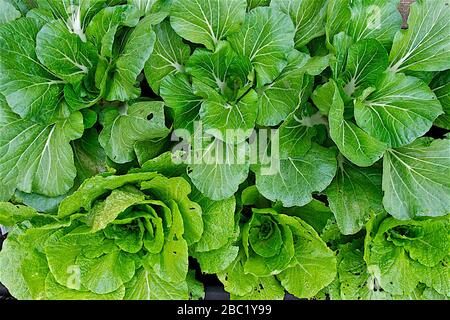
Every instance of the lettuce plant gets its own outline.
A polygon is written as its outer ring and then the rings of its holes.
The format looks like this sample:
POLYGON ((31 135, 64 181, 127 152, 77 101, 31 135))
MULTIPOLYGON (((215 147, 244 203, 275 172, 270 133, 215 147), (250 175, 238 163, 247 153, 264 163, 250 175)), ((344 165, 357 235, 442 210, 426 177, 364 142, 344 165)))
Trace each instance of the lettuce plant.
POLYGON ((0 263, 2 271, 2 281, 16 298, 24 299, 188 299, 203 291, 201 284, 197 283, 188 265, 188 250, 202 239, 203 227, 201 206, 188 198, 191 188, 187 181, 180 177, 169 178, 153 173, 133 173, 123 176, 105 175, 87 179, 79 189, 61 203, 57 217, 41 214, 26 206, 16 206, 10 203, 2 203, 2 224, 13 225, 25 220, 28 222, 19 224, 11 230, 3 248, 0 263))
POLYGON ((9 235, 0 254, 0 279, 17 299, 192 299, 204 297, 200 273, 215 275, 233 299, 282 299, 287 292, 299 298, 362 299, 449 299, 448 220, 450 209, 450 8, 448 0, 417 0, 411 7, 406 29, 396 0, 0 0, 0 224, 8 227, 9 235))

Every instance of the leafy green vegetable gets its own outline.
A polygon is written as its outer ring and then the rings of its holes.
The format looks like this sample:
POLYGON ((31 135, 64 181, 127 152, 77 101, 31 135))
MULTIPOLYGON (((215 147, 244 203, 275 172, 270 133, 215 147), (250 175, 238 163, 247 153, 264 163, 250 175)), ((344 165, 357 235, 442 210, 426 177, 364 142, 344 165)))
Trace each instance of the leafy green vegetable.
POLYGON ((0 225, 9 233, 0 252, 0 280, 17 299, 141 299, 205 299, 202 273, 221 282, 232 299, 284 299, 286 294, 308 299, 409 299, 416 300, 449 299, 450 130, 450 7, 447 0, 416 0, 406 22, 399 11, 399 0, 0 0, 0 225))

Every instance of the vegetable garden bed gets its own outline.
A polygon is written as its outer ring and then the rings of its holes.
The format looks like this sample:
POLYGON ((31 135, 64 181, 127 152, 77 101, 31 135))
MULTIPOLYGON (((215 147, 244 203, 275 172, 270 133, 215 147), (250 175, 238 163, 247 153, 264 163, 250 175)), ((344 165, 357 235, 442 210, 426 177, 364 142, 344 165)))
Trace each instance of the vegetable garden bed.
MULTIPOLYGON (((0 202, 0 222, 11 230, 6 240, 0 239, 0 279, 16 299, 446 299, 450 296, 450 133, 450 9, 448 0, 419 0, 409 9, 410 0, 397 0, 71 0, 49 1, 0 0, 0 65, 0 202)), ((0 297, 11 297, 0 284, 0 297)))

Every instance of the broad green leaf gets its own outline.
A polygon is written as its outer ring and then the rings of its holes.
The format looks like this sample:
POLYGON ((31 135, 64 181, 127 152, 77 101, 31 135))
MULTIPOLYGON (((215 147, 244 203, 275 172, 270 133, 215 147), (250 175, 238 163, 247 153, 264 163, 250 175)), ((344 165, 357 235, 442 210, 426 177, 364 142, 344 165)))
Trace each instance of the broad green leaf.
POLYGON ((182 163, 182 152, 175 152, 173 153, 169 151, 158 156, 143 163, 141 167, 142 171, 151 172, 157 172, 164 175, 164 176, 169 177, 182 176, 186 171, 186 165, 182 163))
POLYGON ((156 39, 156 35, 152 28, 150 15, 139 22, 135 28, 131 32, 124 41, 123 47, 119 56, 115 61, 115 67, 114 72, 108 86, 106 97, 107 101, 125 101, 139 97, 140 93, 140 88, 136 85, 138 81, 137 78, 144 68, 145 63, 149 58, 153 50, 156 39))
POLYGON ((145 66, 145 75, 150 85, 154 92, 159 93, 161 82, 167 75, 179 72, 184 72, 186 62, 187 62, 190 56, 190 46, 182 42, 182 38, 177 35, 172 28, 169 22, 165 21, 153 28, 156 34, 156 40, 153 51, 145 66))
POLYGON ((350 96, 362 86, 366 87, 376 85, 379 79, 388 66, 388 54, 382 45, 378 41, 371 39, 366 40, 362 40, 352 45, 349 49, 346 68, 343 78, 346 84, 344 90, 349 96, 350 96))
POLYGON ((136 274, 130 282, 126 284, 125 300, 184 300, 188 299, 188 287, 186 282, 176 283, 169 282, 159 277, 148 267, 143 267, 136 271, 136 274))
POLYGON ((29 241, 23 240, 21 241, 16 238, 14 234, 10 233, 8 238, 3 244, 2 250, 0 254, 0 280, 2 284, 6 286, 11 294, 17 299, 27 300, 36 299, 45 299, 45 294, 44 288, 45 282, 45 277, 48 272, 45 256, 38 252, 33 247, 35 244, 29 241))
POLYGON ((170 130, 165 126, 164 111, 164 102, 139 102, 129 105, 124 106, 119 109, 116 107, 110 107, 104 110, 102 116, 102 121, 103 129, 99 136, 99 141, 108 156, 116 163, 124 163, 129 162, 135 159, 134 146, 136 142, 150 140, 167 136, 170 130))
POLYGON ((199 241, 195 245, 195 252, 203 252, 216 250, 226 245, 234 234, 235 224, 234 217, 236 205, 236 199, 233 197, 219 201, 214 201, 204 196, 199 192, 196 192, 191 198, 201 206, 202 210, 202 217, 204 225, 204 228, 202 236, 199 241))
POLYGON ((440 102, 442 106, 444 113, 436 120, 435 125, 445 129, 450 130, 450 70, 439 73, 432 81, 430 85, 440 102))
POLYGON ((313 228, 297 218, 297 228, 291 228, 294 235, 297 239, 295 241, 295 254, 292 263, 292 267, 284 271, 277 276, 284 288, 290 293, 299 298, 310 298, 314 296, 321 290, 332 282, 336 275, 336 258, 334 252, 329 249, 325 243, 318 235, 313 228))
POLYGON ((147 262, 153 269, 155 274, 160 278, 173 283, 179 283, 186 279, 188 268, 188 247, 186 242, 183 238, 179 240, 170 240, 166 241, 162 250, 161 253, 155 255, 149 254, 146 258, 147 262))
POLYGON ((49 300, 120 300, 124 298, 125 292, 125 287, 121 287, 117 290, 113 292, 106 294, 99 295, 90 291, 85 291, 70 289, 58 283, 54 278, 50 272, 46 277, 45 284, 45 298, 49 300))
POLYGON ((196 188, 212 200, 220 200, 229 198, 237 191, 240 184, 244 182, 248 175, 249 169, 249 164, 246 158, 246 154, 247 144, 244 142, 238 145, 230 145, 216 139, 204 148, 200 149, 200 156, 194 155, 195 159, 189 164, 188 174, 196 188))
POLYGON ((229 267, 237 257, 239 252, 239 247, 231 245, 226 245, 223 247, 215 250, 202 252, 196 252, 192 254, 193 256, 198 262, 202 271, 209 274, 220 273, 229 267))
POLYGON ((437 117, 442 114, 442 108, 434 93, 430 90, 428 86, 419 79, 401 74, 386 73, 377 85, 377 89, 362 101, 355 102, 355 118, 358 125, 373 137, 395 148, 409 144, 429 131, 437 117))
POLYGON ((333 41, 333 45, 336 45, 333 39, 338 33, 343 32, 347 34, 356 42, 365 39, 374 39, 379 41, 385 48, 389 48, 393 41, 395 35, 401 27, 403 22, 402 17, 398 9, 399 0, 357 0, 353 1, 345 0, 330 0, 327 9, 327 19, 326 28, 327 38, 329 42, 333 41))
POLYGON ((241 143, 252 134, 257 115, 258 103, 258 95, 254 90, 250 90, 246 95, 240 98, 238 102, 228 102, 220 96, 214 99, 206 100, 203 102, 200 110, 200 116, 205 132, 210 134, 219 139, 229 144, 236 144, 241 143))
POLYGON ((226 1, 218 0, 174 0, 172 5, 170 21, 173 28, 180 36, 192 42, 205 45, 209 50, 213 50, 220 41, 234 32, 238 31, 244 19, 246 10, 246 0, 230 0, 226 1))
POLYGON ((119 28, 123 26, 131 27, 135 27, 139 20, 139 15, 137 10, 134 6, 120 5, 122 6, 107 7, 103 9, 95 15, 86 30, 86 34, 87 40, 94 44, 101 55, 108 58, 113 58, 113 46, 116 34, 119 28))
POLYGON ((42 23, 37 20, 30 18, 21 18, 0 27, 0 91, 5 97, 12 110, 21 116, 45 122, 55 114, 63 87, 62 86, 63 82, 50 73, 40 62, 37 57, 35 52, 36 44, 36 37, 39 31, 42 27, 42 23))
POLYGON ((416 262, 410 259, 404 249, 397 247, 391 243, 384 241, 379 241, 374 244, 371 253, 371 259, 368 264, 369 273, 377 279, 384 290, 395 295, 407 294, 415 289, 422 277, 422 273, 425 271, 423 266, 416 262))
POLYGON ((98 58, 96 49, 91 43, 82 41, 77 35, 71 33, 63 21, 59 20, 54 21, 46 24, 38 33, 36 39, 36 53, 38 58, 44 66, 60 78, 70 83, 76 83, 80 81, 95 67, 98 58))
POLYGON ((340 247, 338 258, 338 274, 340 294, 342 299, 347 300, 387 300, 391 298, 390 294, 384 292, 375 279, 368 274, 367 270, 367 266, 363 258, 363 253, 357 242, 355 243, 350 243, 340 247))
POLYGON ((73 149, 75 166, 77 171, 77 175, 76 180, 77 184, 81 184, 85 180, 100 173, 106 172, 107 170, 105 151, 98 142, 98 134, 96 129, 88 129, 80 139, 71 142, 72 148, 73 149))
POLYGON ((229 100, 233 100, 240 97, 236 97, 236 88, 240 89, 246 86, 248 81, 247 79, 252 69, 251 64, 247 57, 237 55, 227 42, 220 42, 217 46, 215 52, 212 53, 205 49, 197 49, 189 59, 186 71, 193 76, 196 80, 201 82, 201 83, 217 90, 221 95, 229 100))
POLYGON ((232 47, 239 54, 248 57, 252 63, 256 71, 256 78, 257 86, 259 87, 272 82, 278 77, 287 64, 287 54, 294 48, 294 42, 295 28, 289 16, 275 9, 266 7, 257 7, 249 12, 246 17, 244 23, 239 32, 230 36, 228 39, 232 47))
POLYGON ((395 72, 406 71, 442 71, 450 68, 450 8, 446 0, 440 0, 428 1, 420 0, 411 5, 411 9, 408 21, 408 29, 400 31, 396 34, 390 56, 391 70, 395 72))
POLYGON ((258 113, 257 124, 264 126, 274 126, 279 124, 298 107, 302 93, 302 89, 308 85, 308 78, 306 80, 305 69, 301 69, 307 64, 309 58, 307 55, 295 50, 288 55, 288 63, 279 76, 273 82, 262 87, 258 91, 259 96, 258 109, 258 113))
POLYGON ((310 150, 302 157, 290 157, 280 160, 280 165, 279 169, 276 173, 269 175, 262 175, 260 170, 256 170, 256 185, 259 191, 263 196, 272 201, 281 201, 284 207, 302 206, 308 203, 312 200, 312 193, 323 191, 331 182, 336 172, 336 160, 334 151, 327 149, 316 144, 313 144, 310 150))
POLYGON ((384 206, 389 213, 398 219, 409 219, 421 216, 442 216, 450 213, 450 185, 448 177, 450 174, 450 140, 433 140, 429 138, 422 138, 409 145, 398 149, 392 149, 388 150, 384 158, 383 181, 383 190, 385 193, 383 201, 384 206))
POLYGON ((347 20, 349 23, 347 33, 357 42, 363 39, 374 39, 379 41, 384 47, 389 48, 393 40, 396 33, 401 27, 403 22, 401 14, 398 10, 399 0, 355 0, 351 6, 351 17, 347 20))
POLYGON ((325 31, 324 27, 325 23, 326 6, 327 2, 326 0, 271 0, 271 7, 278 9, 291 17, 295 27, 295 47, 299 49, 309 43, 313 39, 323 35, 325 31))
POLYGON ((12 4, 5 0, 0 0, 0 25, 8 23, 21 17, 21 14, 12 4))
POLYGON ((314 122, 318 116, 320 121, 322 119, 319 113, 310 117, 302 114, 301 110, 298 110, 289 115, 285 122, 280 126, 279 130, 280 152, 282 158, 291 157, 301 157, 305 155, 312 146, 312 139, 317 133, 314 122))
POLYGON ((126 283, 131 280, 135 273, 135 264, 133 259, 122 252, 117 250, 110 253, 94 259, 80 257, 75 261, 80 267, 81 272, 80 275, 81 284, 91 291, 97 294, 106 294, 111 293, 119 289, 126 283))
MULTIPOLYGON (((344 117, 345 110, 343 101, 337 85, 331 80, 330 81, 335 84, 333 89, 332 86, 322 87, 327 90, 333 90, 332 103, 328 102, 326 103, 332 107, 329 112, 330 130, 330 136, 336 144, 343 155, 356 165, 366 167, 372 165, 382 157, 387 147, 385 144, 373 138, 350 121, 346 120, 344 117)), ((326 98, 332 97, 330 93, 326 94, 326 98)))
POLYGON ((84 130, 82 116, 79 112, 73 113, 69 118, 58 120, 54 125, 42 125, 29 120, 25 120, 10 111, 6 104, 0 104, 1 114, 6 115, 4 124, 0 129, 0 171, 1 175, 0 198, 7 201, 16 189, 29 193, 34 192, 48 196, 58 196, 66 193, 73 186, 76 173, 72 149, 70 145, 70 141, 80 138, 84 130))
POLYGON ((341 231, 345 235, 355 234, 360 231, 364 226, 369 218, 370 212, 378 212, 383 210, 382 202, 381 175, 381 170, 372 167, 366 168, 360 168, 344 161, 340 161, 337 174, 332 183, 326 191, 330 207, 334 214, 338 225, 341 231))
POLYGON ((99 175, 85 180, 79 189, 65 199, 61 204, 58 211, 58 217, 63 218, 78 212, 83 208, 87 211, 91 210, 93 202, 98 198, 112 190, 116 189, 128 184, 138 184, 144 181, 152 179, 158 175, 152 172, 150 173, 144 172, 146 173, 132 173, 121 176, 103 176, 99 175))
POLYGON ((191 84, 187 76, 183 74, 178 74, 174 75, 168 75, 161 81, 160 94, 164 101, 174 112, 174 123, 173 125, 175 129, 181 128, 182 129, 187 129, 193 131, 193 122, 199 119, 199 112, 203 99, 195 95, 191 84))
POLYGON ((13 226, 21 222, 25 221, 38 215, 38 213, 32 208, 27 206, 19 205, 15 205, 9 202, 0 202, 0 224, 4 226, 13 226))
POLYGON ((237 258, 233 261, 227 269, 222 272, 217 274, 218 278, 223 284, 226 292, 228 292, 231 294, 239 296, 244 296, 251 293, 254 289, 254 285, 258 278, 250 274, 245 274, 243 266, 243 260, 244 254, 242 251, 237 258))
POLYGON ((230 299, 233 300, 283 300, 285 296, 285 291, 281 284, 277 281, 275 277, 259 277, 254 284, 253 290, 246 295, 240 296, 231 295, 230 299))

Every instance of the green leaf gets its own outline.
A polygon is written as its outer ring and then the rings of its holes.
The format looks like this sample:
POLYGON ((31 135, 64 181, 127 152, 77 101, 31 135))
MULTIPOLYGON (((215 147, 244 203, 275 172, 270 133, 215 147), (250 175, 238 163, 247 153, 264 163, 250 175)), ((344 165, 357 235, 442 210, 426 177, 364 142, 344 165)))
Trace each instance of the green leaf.
POLYGON ((53 76, 39 61, 36 56, 35 50, 36 44, 36 37, 43 24, 37 20, 29 18, 21 18, 0 27, 0 91, 5 97, 12 110, 21 116, 46 122, 50 117, 51 119, 56 111, 62 88, 62 81, 53 76))
POLYGON ((96 65, 98 58, 96 49, 91 43, 82 41, 77 35, 70 32, 65 23, 61 20, 56 20, 46 24, 38 33, 36 39, 36 54, 41 63, 45 66, 54 74, 68 83, 76 83, 82 80, 96 65))
POLYGON ((119 289, 126 283, 131 280, 135 273, 135 265, 134 260, 121 251, 117 250, 98 258, 92 259, 81 257, 75 262, 80 265, 81 274, 80 275, 81 284, 91 291, 97 294, 106 294, 111 293, 119 289))
POLYGON ((225 291, 238 296, 244 296, 251 293, 254 289, 254 285, 258 278, 250 274, 245 274, 243 266, 243 258, 244 254, 242 251, 237 258, 233 261, 227 269, 222 272, 217 274, 219 280, 223 283, 225 291))
POLYGON ((244 182, 248 175, 249 169, 249 164, 244 153, 247 146, 245 142, 235 146, 226 144, 221 141, 216 139, 204 148, 200 150, 201 154, 198 158, 194 159, 193 163, 189 163, 188 174, 196 188, 205 195, 213 200, 220 200, 229 198, 237 191, 240 184, 244 182))
POLYGON ((193 130, 193 122, 199 119, 199 112, 203 99, 195 95, 191 84, 187 76, 183 74, 177 74, 173 75, 168 75, 161 81, 160 94, 164 101, 174 112, 174 123, 173 125, 175 129, 180 128, 193 130))
POLYGON ((450 184, 447 178, 450 174, 450 140, 435 140, 428 138, 422 138, 409 145, 398 149, 389 149, 384 159, 383 180, 383 190, 385 193, 383 201, 384 206, 390 214, 399 219, 409 219, 421 216, 442 216, 450 213, 450 184))
POLYGON ((227 42, 220 42, 213 53, 205 49, 197 49, 191 57, 188 62, 186 71, 203 84, 215 89, 225 98, 229 100, 233 100, 241 97, 236 97, 236 88, 242 88, 246 86, 248 81, 247 79, 252 69, 251 64, 247 57, 237 55, 227 42))
POLYGON ((248 57, 252 63, 256 71, 256 78, 257 86, 259 87, 272 82, 279 76, 287 64, 287 54, 294 48, 294 41, 295 29, 292 22, 287 15, 275 9, 264 7, 257 7, 249 12, 246 17, 244 23, 239 32, 230 36, 228 39, 234 50, 239 54, 248 57))
POLYGON ((359 126, 375 138, 393 147, 400 147, 409 144, 417 138, 422 136, 429 131, 437 117, 442 114, 442 108, 434 93, 430 90, 428 86, 419 79, 401 74, 386 73, 377 86, 377 90, 372 93, 363 101, 357 101, 355 104, 355 118, 359 126), (422 107, 426 102, 427 108, 422 107))
POLYGON ((366 167, 372 165, 382 157, 387 147, 385 144, 373 138, 350 121, 346 120, 344 117, 345 108, 341 95, 337 86, 331 79, 330 82, 334 84, 334 88, 328 85, 323 87, 323 90, 333 90, 334 94, 324 92, 324 99, 332 98, 331 102, 326 100, 326 105, 331 107, 329 114, 330 136, 336 144, 343 155, 356 165, 366 167))
POLYGON ((169 129, 165 127, 164 102, 140 102, 119 108, 114 107, 110 107, 104 110, 102 114, 102 121, 103 129, 99 136, 99 141, 108 156, 116 163, 126 163, 135 159, 134 146, 136 142, 165 137, 169 134, 169 129))
POLYGON ((202 272, 210 274, 220 273, 229 267, 237 257, 239 252, 239 247, 231 245, 226 245, 216 250, 201 252, 196 252, 192 254, 198 262, 202 271, 202 272))
POLYGON ((238 144, 244 142, 252 133, 254 128, 257 115, 258 103, 258 95, 254 90, 250 90, 246 95, 240 98, 238 102, 234 103, 230 103, 218 95, 215 99, 205 100, 202 104, 200 111, 200 118, 203 122, 205 132, 211 134, 216 138, 221 140, 229 144, 238 144))
POLYGON ((285 292, 284 289, 277 280, 273 277, 259 277, 254 284, 252 291, 245 295, 241 296, 236 296, 232 294, 230 298, 232 300, 283 300, 285 296, 285 292))
POLYGON ((110 191, 121 187, 127 184, 140 183, 144 181, 152 179, 158 175, 154 173, 133 173, 128 175, 118 176, 104 176, 98 175, 89 179, 85 180, 79 189, 65 199, 61 204, 58 211, 58 217, 63 218, 78 212, 83 208, 87 211, 91 210, 93 202, 100 197, 110 191))
POLYGON ((292 267, 284 271, 277 276, 284 288, 290 293, 300 298, 310 298, 314 296, 321 290, 332 282, 336 275, 336 258, 334 254, 317 234, 314 229, 299 219, 296 219, 297 223, 297 227, 291 228, 294 235, 297 239, 294 241, 295 247, 295 254, 292 263, 292 267))
POLYGON ((182 38, 177 35, 172 28, 169 22, 165 21, 153 28, 156 34, 156 40, 153 51, 145 66, 145 75, 150 85, 154 92, 159 93, 161 82, 167 75, 174 74, 178 72, 184 72, 185 65, 190 56, 190 49, 189 45, 183 43, 182 38))
POLYGON ((441 104, 443 108, 444 114, 442 115, 436 120, 435 125, 445 129, 450 130, 450 70, 440 73, 431 81, 430 87, 436 95, 441 104))
POLYGON ((191 192, 191 186, 184 178, 180 177, 170 178, 170 179, 163 177, 157 177, 149 181, 142 182, 141 189, 144 190, 148 190, 159 199, 167 203, 170 201, 175 201, 177 205, 183 220, 184 232, 184 238, 189 246, 199 241, 203 233, 202 209, 199 204, 191 200, 188 196, 191 192))
POLYGON ((0 0, 0 25, 8 23, 21 17, 21 14, 12 4, 5 0, 0 0))
POLYGON ((246 4, 246 0, 231 0, 227 1, 217 0, 174 0, 172 5, 170 21, 173 28, 180 36, 194 43, 202 44, 210 50, 214 50, 219 41, 239 30, 245 16, 246 4))
POLYGON ((320 114, 309 117, 302 114, 301 110, 298 110, 289 115, 285 122, 279 127, 279 136, 281 157, 285 158, 290 157, 301 157, 305 155, 312 146, 312 139, 317 133, 316 129, 313 123, 317 116, 319 117, 319 122, 321 119, 320 114), (310 123, 307 122, 311 119, 310 123))
POLYGON ((362 86, 366 87, 376 85, 379 79, 388 66, 388 56, 386 51, 382 45, 377 41, 372 39, 362 40, 352 45, 349 49, 347 61, 346 70, 343 76, 345 83, 346 83, 344 91, 350 96, 362 86))
POLYGON ((21 222, 25 221, 38 215, 38 213, 32 208, 27 206, 17 205, 7 202, 0 202, 0 224, 4 226, 13 226, 21 222))
POLYGON ((139 21, 139 16, 137 8, 133 6, 121 5, 122 6, 107 7, 103 9, 95 15, 86 29, 86 34, 87 40, 94 44, 101 55, 108 58, 113 58, 113 46, 116 35, 120 27, 124 26, 131 27, 135 27, 139 21))
POLYGON ((259 191, 263 196, 272 201, 281 201, 285 207, 302 206, 311 201, 313 192, 321 192, 330 184, 336 172, 336 160, 334 151, 327 149, 316 144, 313 144, 310 150, 302 157, 290 157, 280 160, 280 164, 279 171, 271 175, 262 175, 260 170, 256 170, 256 185, 259 191))
POLYGON ((2 250, 0 254, 0 280, 2 284, 6 286, 11 294, 17 299, 27 300, 36 299, 45 299, 44 285, 45 277, 48 272, 45 256, 34 250, 36 243, 30 242, 28 238, 17 239, 14 232, 10 232, 7 240, 3 243, 2 250))
POLYGON ((357 42, 364 39, 374 39, 380 42, 384 47, 389 48, 393 40, 396 33, 401 27, 403 22, 402 17, 398 9, 398 0, 374 0, 370 1, 364 0, 356 0, 351 6, 351 16, 346 21, 349 23, 347 33, 357 42))
POLYGON ((282 121, 298 107, 303 89, 308 85, 308 79, 306 79, 305 71, 302 67, 306 65, 309 57, 307 55, 295 50, 288 55, 288 63, 279 76, 271 83, 263 87, 258 90, 259 97, 258 108, 259 109, 257 123, 263 126, 273 126, 277 125, 282 121))
POLYGON ((125 292, 125 287, 121 287, 117 290, 113 292, 106 294, 97 294, 90 291, 73 290, 59 284, 54 278, 50 272, 45 279, 45 291, 46 299, 51 300, 120 300, 124 298, 125 292))
POLYGON ((84 130, 82 116, 79 112, 73 113, 69 118, 58 120, 54 125, 43 125, 29 120, 25 120, 10 111, 6 104, 0 104, 1 112, 4 116, 5 121, 0 130, 0 173, 2 184, 0 188, 0 199, 8 200, 16 189, 29 193, 34 192, 48 196, 58 196, 66 193, 73 186, 76 173, 72 149, 69 141, 80 138, 84 130))
POLYGON ((338 225, 341 231, 345 235, 350 235, 359 232, 364 226, 368 220, 371 212, 380 212, 383 208, 382 204, 381 171, 377 168, 372 167, 368 168, 360 168, 344 161, 340 161, 338 172, 332 183, 326 191, 330 207, 334 214, 338 225))
POLYGON ((420 0, 411 5, 411 9, 408 21, 408 29, 400 31, 396 34, 390 55, 391 70, 395 72, 399 71, 442 71, 450 68, 450 8, 445 0, 426 1, 420 0))
POLYGON ((115 69, 108 86, 106 97, 107 101, 125 101, 139 97, 140 93, 140 89, 137 85, 137 78, 144 68, 145 63, 149 58, 153 50, 156 39, 156 34, 152 29, 151 20, 151 15, 140 21, 138 24, 124 40, 124 43, 119 56, 115 61, 115 69))
POLYGON ((290 16, 295 26, 295 47, 299 49, 309 43, 313 39, 321 36, 325 33, 324 28, 325 22, 326 6, 327 0, 271 0, 271 7, 275 8, 290 16))
POLYGON ((204 225, 204 228, 202 236, 199 241, 195 245, 195 252, 204 252, 219 249, 227 244, 234 233, 235 225, 234 216, 236 204, 235 198, 233 197, 219 201, 213 201, 204 196, 199 192, 195 192, 191 198, 201 206, 202 210, 202 217, 204 225))
POLYGON ((78 186, 80 184, 85 180, 96 175, 107 171, 106 158, 105 152, 98 141, 98 134, 96 129, 88 129, 80 139, 71 142, 74 155, 75 166, 77 171, 77 176, 76 180, 78 186))
POLYGON ((92 209, 88 214, 86 218, 86 224, 92 228, 92 232, 96 232, 105 229, 107 225, 116 219, 120 214, 130 207, 144 201, 146 196, 136 190, 118 189, 114 189, 111 193, 105 200, 96 202, 92 209))

